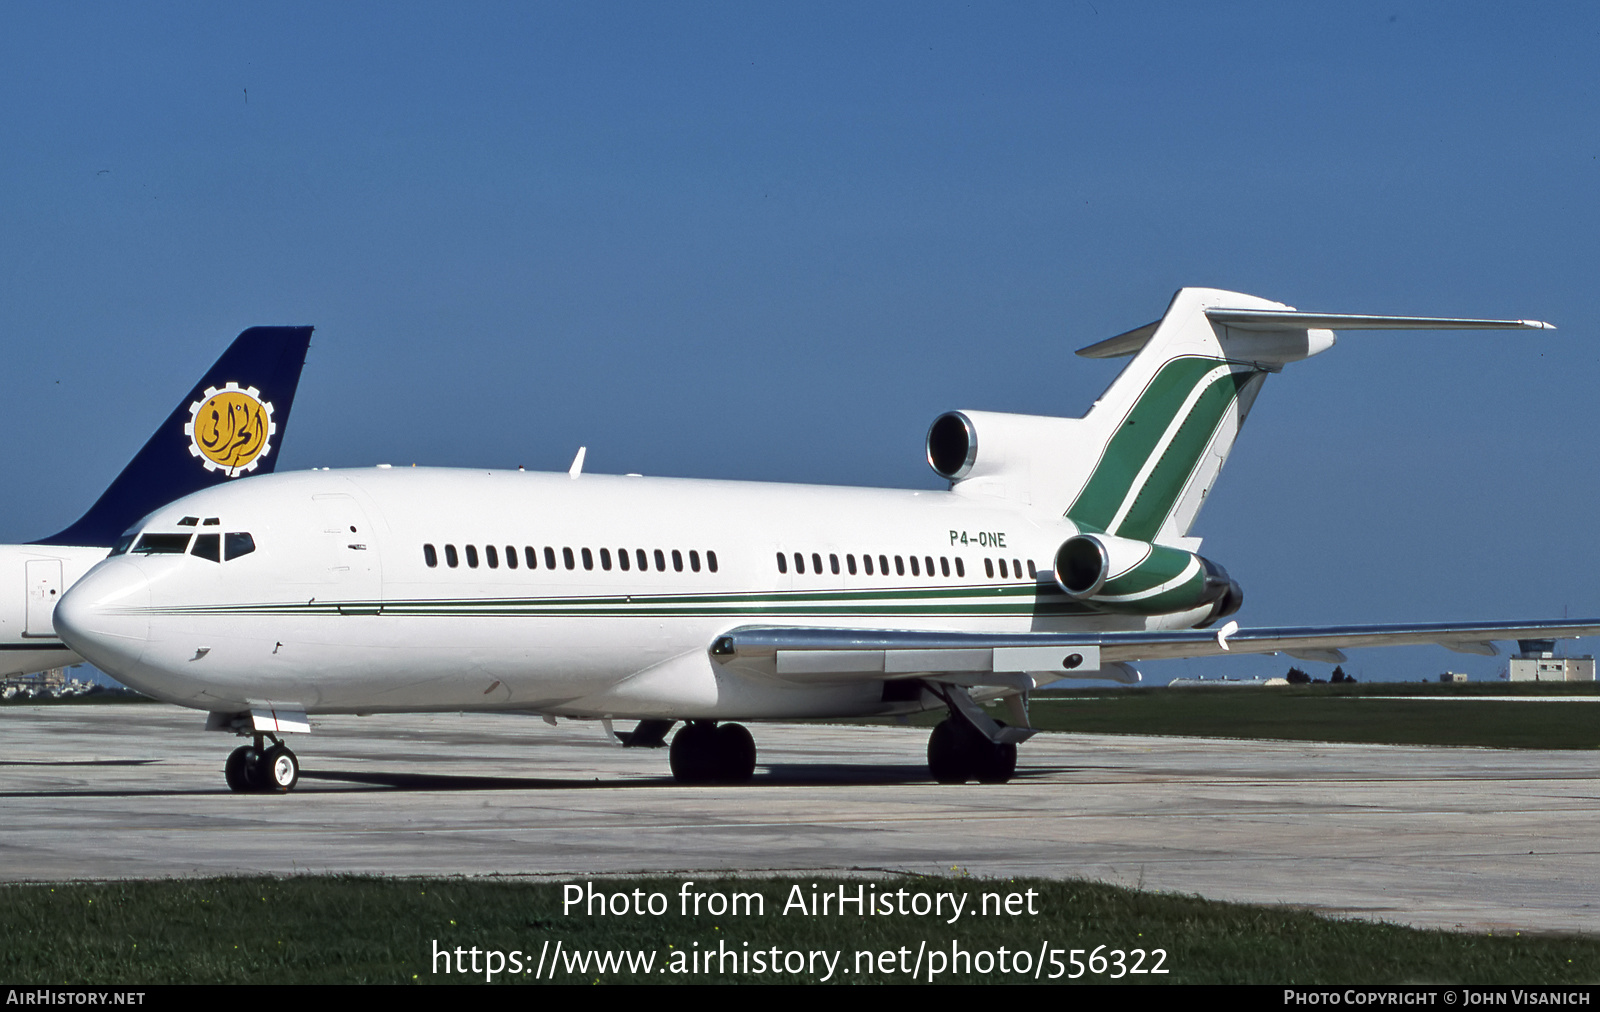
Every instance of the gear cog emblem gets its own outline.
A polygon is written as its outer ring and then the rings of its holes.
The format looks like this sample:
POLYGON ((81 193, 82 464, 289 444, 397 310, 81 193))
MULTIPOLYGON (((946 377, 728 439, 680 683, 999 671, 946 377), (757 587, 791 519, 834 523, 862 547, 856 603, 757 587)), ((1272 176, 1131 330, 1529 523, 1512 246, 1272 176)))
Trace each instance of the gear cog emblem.
POLYGON ((237 382, 228 382, 222 388, 208 387, 202 400, 195 401, 189 406, 190 418, 183 431, 190 439, 190 451, 208 470, 224 472, 230 478, 251 471, 273 450, 269 439, 276 434, 272 403, 263 400, 255 387, 241 388, 237 382))

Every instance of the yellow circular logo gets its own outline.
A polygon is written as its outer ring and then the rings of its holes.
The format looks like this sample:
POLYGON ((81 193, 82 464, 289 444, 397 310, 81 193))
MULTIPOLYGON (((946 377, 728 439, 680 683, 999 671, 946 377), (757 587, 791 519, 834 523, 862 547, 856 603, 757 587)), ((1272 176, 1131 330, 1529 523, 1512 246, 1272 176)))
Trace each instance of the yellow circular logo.
POLYGON ((242 388, 235 382, 227 382, 223 388, 207 388, 204 398, 190 405, 190 419, 184 430, 191 440, 190 451, 209 470, 222 470, 229 478, 253 470, 272 449, 270 438, 276 433, 272 404, 261 399, 257 387, 242 388))

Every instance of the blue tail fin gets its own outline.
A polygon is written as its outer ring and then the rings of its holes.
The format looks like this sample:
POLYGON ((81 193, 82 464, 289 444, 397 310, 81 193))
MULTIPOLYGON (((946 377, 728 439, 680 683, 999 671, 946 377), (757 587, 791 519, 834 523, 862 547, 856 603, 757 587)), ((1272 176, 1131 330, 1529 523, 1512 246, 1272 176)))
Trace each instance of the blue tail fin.
POLYGON ((93 506, 74 525, 32 544, 72 546, 111 546, 126 529, 160 506, 199 490, 248 473, 263 474, 274 470, 313 329, 304 327, 253 327, 245 330, 183 400, 93 506))

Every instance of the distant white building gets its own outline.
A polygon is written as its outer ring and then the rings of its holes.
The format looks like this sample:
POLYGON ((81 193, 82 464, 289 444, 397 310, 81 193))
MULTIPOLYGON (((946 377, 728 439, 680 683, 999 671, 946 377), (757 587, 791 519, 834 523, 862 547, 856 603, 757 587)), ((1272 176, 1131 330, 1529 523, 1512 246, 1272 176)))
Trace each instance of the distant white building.
POLYGON ((1578 657, 1557 657, 1554 653, 1554 640, 1524 640, 1519 642, 1520 652, 1510 659, 1508 677, 1510 681, 1596 681, 1595 659, 1589 655, 1578 657))

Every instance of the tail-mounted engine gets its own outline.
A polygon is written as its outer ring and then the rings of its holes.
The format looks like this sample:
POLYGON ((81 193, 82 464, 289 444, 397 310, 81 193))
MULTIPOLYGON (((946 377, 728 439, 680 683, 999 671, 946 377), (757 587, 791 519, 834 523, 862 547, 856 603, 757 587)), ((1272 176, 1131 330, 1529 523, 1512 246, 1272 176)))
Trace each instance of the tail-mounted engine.
POLYGON ((1055 581, 1065 594, 1096 609, 1114 613, 1144 615, 1169 614, 1212 605, 1209 622, 1235 613, 1243 603, 1243 590, 1219 564, 1180 549, 1103 534, 1080 534, 1065 541, 1056 552, 1054 570, 1055 581))

